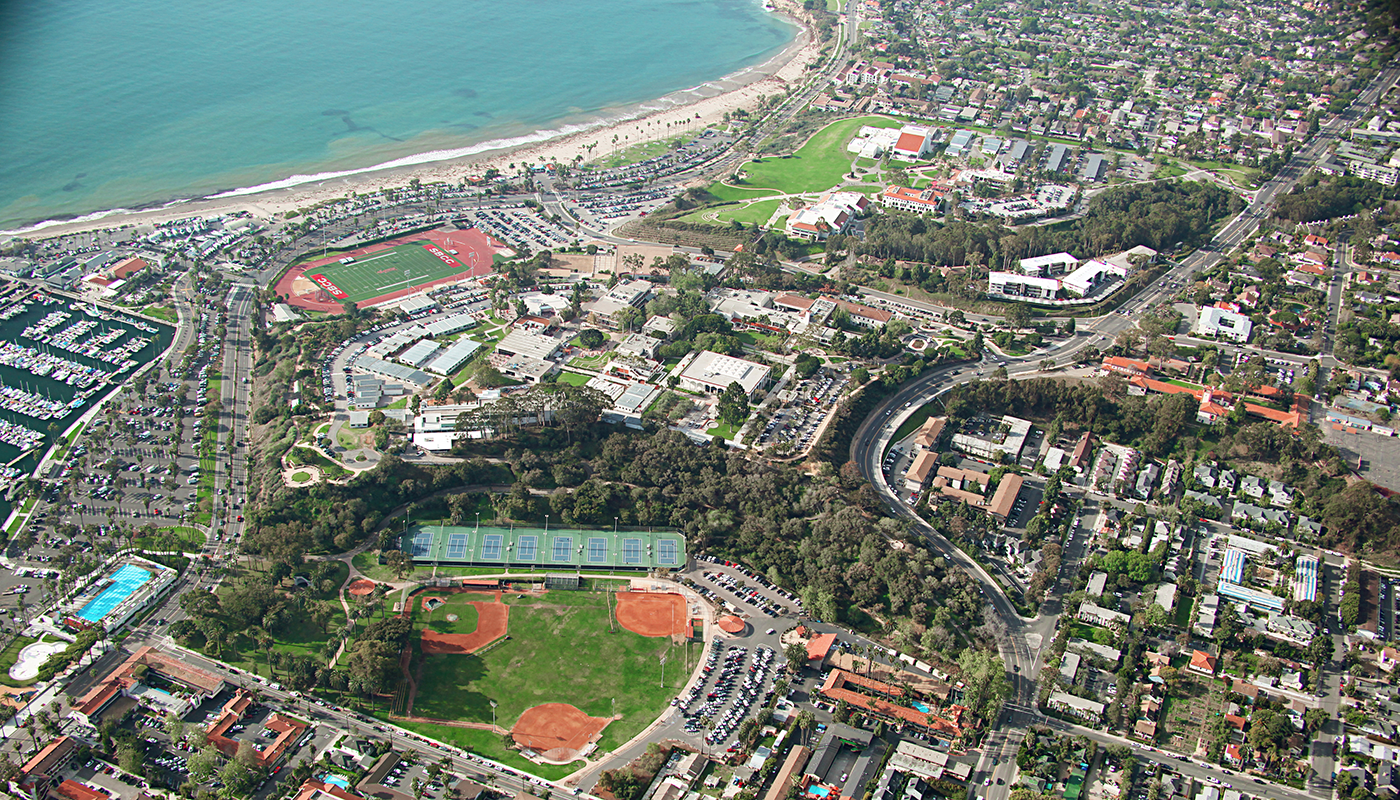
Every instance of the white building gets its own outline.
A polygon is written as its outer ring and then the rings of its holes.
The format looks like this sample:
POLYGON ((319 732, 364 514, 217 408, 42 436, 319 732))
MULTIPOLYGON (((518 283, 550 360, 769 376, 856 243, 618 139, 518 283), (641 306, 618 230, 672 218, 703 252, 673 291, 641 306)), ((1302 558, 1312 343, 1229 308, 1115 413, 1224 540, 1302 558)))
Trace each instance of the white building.
POLYGON ((866 158, 877 159, 890 151, 899 138, 901 131, 897 128, 878 128, 870 126, 863 126, 860 131, 847 145, 848 152, 866 158))
POLYGON ((908 160, 918 160, 930 151, 935 130, 931 127, 912 125, 906 125, 900 128, 899 136, 890 151, 893 156, 908 160))
POLYGON ((679 385, 688 390, 709 393, 720 393, 726 390, 731 383, 737 382, 750 397, 767 382, 771 370, 768 366, 710 351, 703 351, 694 357, 679 375, 679 385))
POLYGON ((856 192, 834 192, 824 195, 815 205, 801 209, 789 216, 786 225, 786 236, 814 241, 825 240, 829 235, 844 233, 857 215, 869 207, 870 201, 866 195, 856 192))
POLYGON ((1073 271, 1079 264, 1079 260, 1070 254, 1065 252, 1020 259, 1019 266, 1022 273, 1029 276, 1051 276, 1063 274, 1073 271))
POLYGON ((1061 288, 1060 279, 1029 276, 1015 273, 994 271, 989 273, 989 293, 1006 297, 1036 299, 1054 299, 1061 288))
POLYGON ((1120 279, 1126 276, 1126 271, 1118 266, 1099 260, 1091 260, 1076 268, 1062 279, 1062 286, 1069 293, 1081 297, 1089 295, 1092 291, 1111 279, 1120 279))
POLYGON ((897 186, 889 186, 879 196, 880 202, 888 208, 919 214, 939 214, 942 206, 943 196, 942 192, 929 188, 920 190, 897 186))
POLYGON ((1247 342, 1252 332, 1252 323, 1248 317, 1231 311, 1210 306, 1201 308, 1196 322, 1195 333, 1201 336, 1214 337, 1218 336, 1238 342, 1247 342))
POLYGON ((513 328, 498 344, 495 352, 500 355, 525 357, 538 360, 549 360, 561 349, 563 342, 556 338, 513 328))

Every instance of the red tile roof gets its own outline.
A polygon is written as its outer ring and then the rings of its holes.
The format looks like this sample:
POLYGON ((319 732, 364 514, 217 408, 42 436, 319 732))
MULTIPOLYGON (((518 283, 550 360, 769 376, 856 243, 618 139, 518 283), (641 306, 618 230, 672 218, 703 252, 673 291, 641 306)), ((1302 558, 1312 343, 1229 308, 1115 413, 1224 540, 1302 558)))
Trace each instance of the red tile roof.
POLYGON ((925 137, 912 133, 901 133, 897 141, 894 146, 895 150, 917 154, 921 153, 925 142, 925 137))
POLYGON ((1214 675, 1216 668, 1216 657, 1199 650, 1193 650, 1192 657, 1190 663, 1190 668, 1214 675))
POLYGON ((72 780, 64 780, 58 785, 56 792, 68 800, 109 800, 109 796, 91 789, 84 785, 72 780))
POLYGON ((810 639, 807 645, 807 655, 809 660, 824 660, 830 651, 835 642, 837 637, 833 632, 829 634, 820 634, 810 639))

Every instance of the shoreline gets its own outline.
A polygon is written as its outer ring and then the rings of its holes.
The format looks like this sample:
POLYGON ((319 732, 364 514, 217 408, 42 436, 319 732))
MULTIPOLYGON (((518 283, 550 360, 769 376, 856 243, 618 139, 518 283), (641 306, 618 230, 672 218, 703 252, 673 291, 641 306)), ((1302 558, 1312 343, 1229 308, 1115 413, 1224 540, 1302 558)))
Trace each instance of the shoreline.
MULTIPOLYGON (((774 0, 773 11, 799 29, 792 42, 762 63, 745 67, 729 75, 621 109, 622 116, 604 117, 593 123, 562 124, 551 137, 505 145, 463 155, 424 160, 432 152, 409 155, 388 163, 319 176, 291 176, 259 186, 235 188, 198 198, 176 199, 153 207, 94 211, 65 220, 42 221, 14 230, 0 231, 0 242, 15 238, 42 239, 128 225, 156 224, 191 217, 245 212, 264 219, 349 195, 405 186, 415 178, 424 183, 456 183, 491 169, 507 174, 510 165, 549 163, 572 164, 576 157, 585 161, 607 155, 598 149, 618 137, 618 149, 670 138, 687 131, 722 125, 724 114, 754 107, 760 97, 784 92, 790 84, 801 79, 821 50, 811 29, 801 17, 802 8, 796 0, 774 0), (307 180, 290 185, 276 186, 299 178, 307 180)), ((545 130, 514 138, 529 139, 545 130)))

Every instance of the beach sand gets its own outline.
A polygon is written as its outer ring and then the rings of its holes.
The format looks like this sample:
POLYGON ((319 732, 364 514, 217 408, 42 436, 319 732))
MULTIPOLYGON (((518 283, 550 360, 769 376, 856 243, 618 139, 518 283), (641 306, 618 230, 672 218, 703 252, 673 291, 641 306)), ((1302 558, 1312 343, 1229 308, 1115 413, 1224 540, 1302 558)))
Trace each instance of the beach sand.
POLYGON ((585 162, 612 154, 614 135, 619 149, 724 124, 724 116, 740 109, 755 110, 761 97, 784 93, 792 85, 799 84, 822 49, 804 20, 800 3, 795 0, 774 0, 774 9, 799 26, 800 32, 789 46, 763 64, 752 66, 724 79, 707 83, 692 91, 674 93, 666 99, 683 103, 608 125, 533 144, 485 152, 465 158, 363 173, 254 194, 225 198, 193 200, 168 206, 45 225, 36 230, 18 232, 21 237, 40 239, 119 226, 155 224, 192 217, 246 212, 265 219, 348 195, 406 186, 415 178, 426 184, 438 182, 456 183, 494 169, 509 175, 511 165, 572 164, 577 156, 585 162))

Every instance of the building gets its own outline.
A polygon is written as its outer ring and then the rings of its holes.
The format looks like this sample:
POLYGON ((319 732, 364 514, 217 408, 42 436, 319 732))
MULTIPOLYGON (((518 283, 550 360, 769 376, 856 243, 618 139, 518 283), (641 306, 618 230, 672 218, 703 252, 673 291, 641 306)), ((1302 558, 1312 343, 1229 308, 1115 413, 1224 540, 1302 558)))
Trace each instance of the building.
POLYGON ((1113 280, 1125 278, 1126 270, 1113 264, 1095 259, 1085 263, 1066 275, 1062 280, 1062 286, 1067 293, 1080 297, 1087 296, 1100 287, 1113 280))
POLYGON ((1081 605, 1077 615, 1080 620, 1093 625, 1104 627, 1110 627, 1116 623, 1121 623, 1125 628, 1130 624, 1131 615, 1101 607, 1096 604, 1086 600, 1081 605))
POLYGON ((1059 674, 1060 678, 1066 686, 1072 686, 1075 682, 1080 666, 1082 658, 1079 654, 1066 652, 1068 653, 1063 654, 1059 670, 1059 674))
POLYGON ((651 295, 653 285, 649 281, 638 279, 620 281, 597 300, 583 304, 582 308, 587 313, 597 315, 600 324, 614 326, 613 315, 622 309, 641 307, 651 295))
POLYGON ((833 192, 823 195, 815 205, 800 209, 788 217, 785 230, 787 237, 821 242, 831 235, 845 233, 852 221, 869 207, 870 201, 866 195, 856 192, 833 192))
POLYGON ((1100 154, 1089 154, 1086 159, 1080 174, 1081 179, 1091 182, 1096 182, 1102 179, 1108 167, 1108 162, 1104 155, 1100 154))
POLYGON ((445 376, 454 374, 473 357, 482 345, 477 341, 464 337, 447 346, 432 359, 421 366, 427 372, 445 376))
POLYGON ((1295 601, 1309 602, 1317 600, 1317 590, 1319 567, 1320 563, 1318 557, 1314 555, 1300 555, 1295 562, 1295 570, 1293 580, 1293 596, 1295 601))
POLYGON ((987 430, 981 431, 965 428, 953 436, 953 447, 972 456, 995 462, 1003 455, 1013 461, 1019 460, 1023 448, 1032 426, 1030 421, 1010 416, 1005 416, 987 426, 987 430))
POLYGON ((292 800, 366 800, 363 796, 333 783, 329 783, 313 779, 307 779, 298 789, 292 800))
POLYGON ((879 196, 880 203, 888 208, 918 214, 940 214, 946 193, 940 189, 930 188, 918 189, 896 186, 889 186, 879 196))
MULTIPOLYGON (((279 713, 274 713, 262 723, 262 728, 273 736, 272 742, 253 747, 253 756, 258 766, 264 769, 270 769, 280 763, 293 749, 302 736, 312 727, 307 723, 279 713)), ((241 742, 229 736, 233 729, 255 703, 253 695, 241 687, 224 706, 219 714, 206 730, 205 735, 207 742, 226 757, 231 758, 237 755, 241 742)))
POLYGON ((411 384, 416 388, 423 388, 433 383, 436 379, 427 373, 420 370, 387 361, 367 354, 363 354, 356 358, 353 364, 353 368, 388 381, 411 384))
POLYGON ((513 329, 497 344, 495 354, 508 357, 522 357, 540 361, 550 360, 557 354, 564 344, 562 340, 536 333, 513 329))
POLYGON ((1086 593, 1091 596, 1098 597, 1103 595, 1106 589, 1107 573, 1102 571, 1093 571, 1090 576, 1086 588, 1086 593))
POLYGON ((1072 272, 1079 264, 1079 259, 1066 252, 1051 254, 1020 259, 1019 266, 1022 273, 1029 276, 1051 277, 1072 272))
POLYGON ((181 716, 225 689, 225 680, 213 674, 188 665, 183 660, 145 645, 110 672, 73 703, 70 716, 87 726, 95 728, 107 717, 115 719, 122 717, 141 700, 181 716), (148 682, 162 684, 166 689, 153 689, 148 682), (179 689, 179 694, 168 691, 171 686, 179 689))
POLYGON ((918 160, 926 155, 930 151, 935 130, 931 127, 912 125, 903 125, 900 130, 899 135, 890 150, 892 156, 911 161, 918 160))
POLYGON ((1284 609, 1285 599, 1270 593, 1249 588, 1238 584, 1221 582, 1216 588, 1217 594, 1221 597, 1242 602, 1256 609, 1280 614, 1284 609))
POLYGON ((928 450, 924 450, 918 454, 906 472, 905 481, 905 487, 908 491, 921 492, 925 488, 938 465, 939 454, 928 450))
POLYGON ((1060 279, 1028 276, 1017 273, 991 271, 988 277, 988 293, 1006 297, 1039 300, 1050 300, 1057 296, 1061 288, 1060 279))
POLYGON ((945 747, 961 735, 961 715, 967 710, 956 704, 936 713, 929 703, 917 697, 919 707, 910 706, 904 688, 836 668, 830 671, 825 682, 818 690, 821 695, 835 702, 845 701, 850 707, 860 709, 874 716, 902 724, 912 725, 935 739, 945 747))
POLYGON ((1213 678, 1217 668, 1217 658, 1200 650, 1194 650, 1190 661, 1186 669, 1193 672, 1213 678))
POLYGON ((362 410, 349 410, 348 415, 347 427, 361 429, 369 427, 369 412, 362 410))
POLYGON ((771 370, 769 366, 709 351, 703 351, 692 359, 679 374, 679 385, 687 390, 713 394, 723 393, 731 383, 738 383, 746 394, 751 397, 761 388, 766 386, 771 370))
POLYGON ((930 417, 920 428, 914 439, 914 445, 923 450, 930 450, 935 449, 947 422, 947 417, 930 417))
POLYGON ((508 357, 500 357, 493 353, 491 360, 493 365, 500 371, 503 376, 532 385, 540 383, 554 373, 560 370, 560 364, 554 361, 538 359, 526 356, 508 357))
POLYGON ((1246 316, 1227 310, 1210 306, 1200 308, 1194 331, 1197 335, 1211 337, 1220 337, 1243 343, 1249 340, 1252 330, 1252 322, 1246 316))
POLYGON ((1102 718, 1105 707, 1103 703, 1079 697, 1060 691, 1053 691, 1048 698, 1047 706, 1051 709, 1085 720, 1096 721, 1102 718))
POLYGON ((1066 145, 1056 143, 1050 145, 1047 151, 1045 171, 1056 173, 1062 172, 1069 162, 1070 150, 1066 145))
POLYGON ((1243 551, 1233 548, 1227 548, 1223 557, 1220 576, 1220 583, 1243 584, 1243 571, 1246 561, 1246 555, 1243 551))
POLYGON ((47 744, 20 767, 18 775, 14 779, 18 786, 31 797, 44 797, 55 790, 60 783, 59 776, 64 767, 70 763, 78 748, 78 741, 68 736, 63 736, 47 744))

